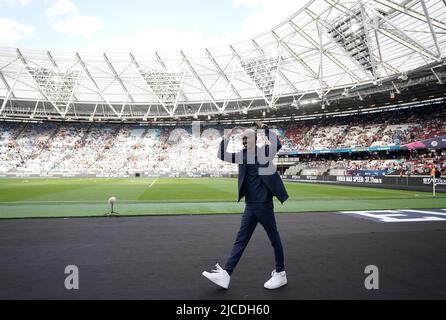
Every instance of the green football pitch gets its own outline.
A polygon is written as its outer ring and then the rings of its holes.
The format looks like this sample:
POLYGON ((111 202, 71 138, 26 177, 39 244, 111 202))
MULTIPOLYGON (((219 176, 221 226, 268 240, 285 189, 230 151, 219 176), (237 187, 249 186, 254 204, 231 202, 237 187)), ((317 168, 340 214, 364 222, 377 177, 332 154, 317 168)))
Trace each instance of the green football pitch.
MULTIPOLYGON (((236 203, 237 180, 226 178, 166 178, 152 179, 143 178, 135 179, 0 179, 0 218, 63 217, 102 216, 110 211, 107 201, 112 196, 117 197, 118 201, 115 208, 119 215, 171 215, 194 214, 235 214, 243 212, 243 203, 236 203)), ((330 185, 295 183, 285 183, 291 198, 283 205, 277 202, 275 206, 277 212, 286 213, 355 210, 388 209, 446 208, 446 198, 443 194, 434 199, 431 193, 421 192, 330 185)))

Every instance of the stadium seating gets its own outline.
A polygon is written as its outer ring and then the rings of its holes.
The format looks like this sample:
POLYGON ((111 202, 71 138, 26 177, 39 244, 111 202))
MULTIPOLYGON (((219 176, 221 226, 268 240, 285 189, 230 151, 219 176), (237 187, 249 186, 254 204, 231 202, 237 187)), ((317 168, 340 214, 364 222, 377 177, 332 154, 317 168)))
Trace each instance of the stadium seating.
MULTIPOLYGON (((1 122, 0 127, 0 173, 31 174, 92 174, 115 175, 143 173, 149 175, 175 175, 232 174, 237 172, 237 166, 216 160, 216 154, 225 126, 219 125, 202 128, 200 137, 193 137, 191 127, 150 126, 126 124, 106 124, 84 123, 75 124, 57 123, 19 123, 1 122)), ((313 150, 401 145, 446 134, 446 106, 431 112, 424 108, 386 112, 294 122, 281 123, 273 126, 283 142, 283 150, 313 150)), ((294 175, 299 174, 314 175, 339 173, 344 171, 363 169, 401 171, 410 169, 415 174, 425 174, 435 163, 443 164, 444 155, 432 157, 420 155, 413 159, 368 159, 364 160, 344 159, 306 162, 289 169, 287 174, 294 175)), ((238 151, 242 144, 235 139, 230 144, 231 151, 238 151)), ((265 143, 264 137, 259 137, 260 143, 265 143)))

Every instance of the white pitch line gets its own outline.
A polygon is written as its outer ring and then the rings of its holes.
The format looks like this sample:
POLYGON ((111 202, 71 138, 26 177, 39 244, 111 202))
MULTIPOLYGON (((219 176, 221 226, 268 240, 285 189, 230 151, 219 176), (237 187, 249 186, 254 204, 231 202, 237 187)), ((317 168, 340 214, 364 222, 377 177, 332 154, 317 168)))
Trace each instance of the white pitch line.
POLYGON ((438 212, 423 210, 401 210, 401 211, 410 213, 411 212, 423 214, 437 215, 440 216, 446 216, 446 213, 442 213, 438 212))
POLYGON ((156 178, 149 187, 149 188, 153 188, 151 187, 157 182, 159 178, 156 178))

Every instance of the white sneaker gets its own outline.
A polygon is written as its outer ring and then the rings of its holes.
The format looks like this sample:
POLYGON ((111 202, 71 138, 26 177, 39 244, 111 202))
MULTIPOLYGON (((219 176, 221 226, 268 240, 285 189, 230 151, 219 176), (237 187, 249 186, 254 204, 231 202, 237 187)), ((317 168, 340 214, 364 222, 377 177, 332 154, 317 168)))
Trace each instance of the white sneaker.
POLYGON ((264 284, 264 287, 267 289, 274 290, 286 285, 287 284, 287 280, 286 273, 285 271, 278 273, 275 271, 273 271, 272 274, 272 278, 264 284))
POLYGON ((211 271, 211 273, 204 271, 202 274, 208 279, 219 286, 225 289, 228 289, 230 281, 230 276, 227 272, 227 271, 221 268, 219 264, 216 264, 216 269, 211 271))

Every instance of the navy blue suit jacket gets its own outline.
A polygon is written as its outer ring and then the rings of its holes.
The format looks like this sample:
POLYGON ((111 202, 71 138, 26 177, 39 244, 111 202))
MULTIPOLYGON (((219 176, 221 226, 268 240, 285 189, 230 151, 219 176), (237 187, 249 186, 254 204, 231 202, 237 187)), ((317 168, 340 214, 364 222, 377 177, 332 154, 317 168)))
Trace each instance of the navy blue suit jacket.
MULTIPOLYGON (((245 196, 243 186, 246 176, 248 160, 247 150, 245 149, 237 153, 230 153, 226 152, 229 141, 223 139, 218 152, 218 158, 229 163, 239 164, 238 187, 239 202, 245 196)), ((257 157, 255 158, 256 165, 260 168, 266 168, 271 164, 277 153, 282 147, 281 143, 276 134, 267 128, 265 130, 266 137, 272 142, 272 145, 266 145, 260 148, 257 148, 257 154, 261 154, 265 156, 264 163, 259 163, 257 157)), ((284 203, 289 197, 282 180, 276 169, 275 168, 274 173, 265 175, 266 174, 259 174, 259 175, 266 187, 270 190, 272 194, 278 198, 281 203, 284 203)))

